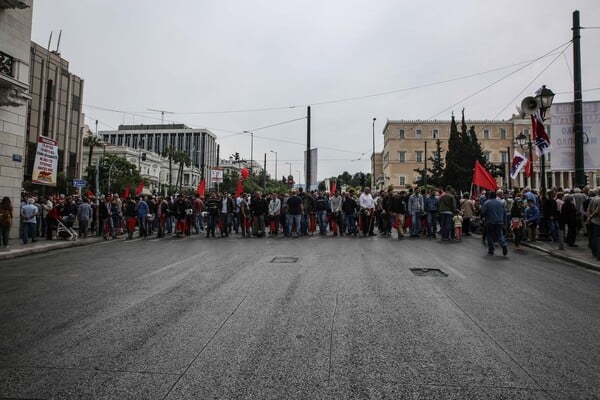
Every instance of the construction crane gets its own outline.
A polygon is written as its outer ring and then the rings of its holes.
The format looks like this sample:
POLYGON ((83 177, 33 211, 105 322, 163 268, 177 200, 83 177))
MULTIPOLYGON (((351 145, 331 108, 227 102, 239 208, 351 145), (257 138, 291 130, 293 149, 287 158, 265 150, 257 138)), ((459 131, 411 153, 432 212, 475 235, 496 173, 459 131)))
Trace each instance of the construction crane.
POLYGON ((161 124, 164 124, 164 115, 165 113, 170 114, 174 114, 174 112, 166 111, 167 110, 151 109, 146 109, 149 111, 160 112, 161 114, 161 124))

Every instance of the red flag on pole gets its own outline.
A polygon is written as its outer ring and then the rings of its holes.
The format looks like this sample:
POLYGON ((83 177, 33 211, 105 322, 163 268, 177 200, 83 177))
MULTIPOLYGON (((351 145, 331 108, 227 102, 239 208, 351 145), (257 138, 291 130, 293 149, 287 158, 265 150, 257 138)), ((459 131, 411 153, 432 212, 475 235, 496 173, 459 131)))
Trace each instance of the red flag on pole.
POLYGON ((531 177, 532 173, 532 164, 531 159, 528 158, 525 167, 525 174, 528 176, 526 177, 531 177))
POLYGON ((496 181, 488 171, 477 161, 475 163, 475 168, 472 183, 489 190, 494 190, 494 191, 498 189, 496 181))
POLYGON ((243 183, 241 179, 239 181, 238 179, 236 194, 236 199, 241 196, 241 195, 243 192, 243 183))
POLYGON ((144 184, 143 181, 141 182, 140 183, 135 190, 135 195, 140 195, 142 192, 144 188, 144 184))
POLYGON ((129 198, 130 194, 130 186, 127 186, 127 187, 123 196, 124 200, 125 199, 129 198))
POLYGON ((197 189, 196 193, 200 195, 200 196, 204 196, 205 195, 205 191, 206 187, 205 181, 206 180, 202 179, 197 188, 197 189))
POLYGON ((336 186, 336 182, 334 180, 332 183, 331 181, 330 188, 330 193, 333 194, 335 193, 337 188, 336 186))
POLYGON ((535 115, 531 115, 532 123, 533 138, 535 142, 535 147, 537 157, 550 153, 551 149, 550 138, 546 131, 539 110, 535 115))

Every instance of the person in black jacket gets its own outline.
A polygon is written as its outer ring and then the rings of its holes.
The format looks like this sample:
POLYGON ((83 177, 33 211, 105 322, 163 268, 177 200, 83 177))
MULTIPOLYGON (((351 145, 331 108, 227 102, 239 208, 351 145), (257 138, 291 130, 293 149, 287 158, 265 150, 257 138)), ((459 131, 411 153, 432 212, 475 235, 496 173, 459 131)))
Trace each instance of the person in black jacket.
POLYGON ((357 236, 356 218, 356 213, 359 208, 358 204, 354 198, 352 197, 352 193, 346 192, 344 194, 344 198, 342 202, 342 210, 344 218, 342 233, 350 234, 356 236, 357 236))
POLYGON ((251 212, 253 216, 253 229, 256 237, 263 237, 265 234, 265 216, 268 212, 268 205, 266 199, 262 195, 261 191, 257 191, 251 201, 250 208, 251 212))
POLYGON ((566 242, 568 246, 573 247, 577 247, 576 241, 577 225, 577 210, 575 204, 574 199, 572 195, 568 194, 564 196, 564 201, 560 211, 560 221, 561 229, 565 230, 565 226, 567 229, 566 242))
POLYGON ((207 237, 215 237, 215 229, 219 219, 220 207, 221 203, 217 196, 215 192, 211 192, 209 198, 205 203, 205 208, 208 213, 208 218, 207 237))
POLYGON ((392 197, 391 204, 391 213, 394 220, 392 224, 394 227, 395 225, 398 232, 398 239, 403 239, 404 237, 403 230, 404 232, 404 219, 406 212, 406 205, 404 197, 402 193, 394 192, 392 197))

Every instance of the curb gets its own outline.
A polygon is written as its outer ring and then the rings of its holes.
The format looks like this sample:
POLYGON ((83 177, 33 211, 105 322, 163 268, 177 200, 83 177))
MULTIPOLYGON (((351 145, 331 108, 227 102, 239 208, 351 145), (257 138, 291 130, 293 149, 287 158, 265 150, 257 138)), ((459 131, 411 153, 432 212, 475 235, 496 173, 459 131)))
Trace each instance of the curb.
POLYGON ((83 240, 71 241, 66 241, 58 243, 54 243, 43 246, 40 246, 28 248, 24 248, 3 253, 0 252, 0 261, 5 260, 13 259, 30 255, 35 254, 39 254, 48 252, 59 249, 63 249, 75 247, 85 246, 102 242, 98 240, 83 240))
POLYGON ((550 255, 553 257, 566 261, 567 261, 582 267, 600 272, 600 265, 595 264, 582 260, 573 257, 569 257, 555 250, 550 250, 539 246, 533 245, 527 242, 522 242, 521 245, 531 248, 550 255))

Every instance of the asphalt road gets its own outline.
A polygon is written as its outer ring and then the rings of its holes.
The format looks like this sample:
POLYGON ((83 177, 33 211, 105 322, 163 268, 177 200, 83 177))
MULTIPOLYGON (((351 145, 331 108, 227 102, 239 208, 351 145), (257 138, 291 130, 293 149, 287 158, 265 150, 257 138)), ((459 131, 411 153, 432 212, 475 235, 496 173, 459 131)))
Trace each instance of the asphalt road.
POLYGON ((461 243, 432 241, 424 239, 397 241, 379 238, 342 238, 213 239, 195 238, 108 242, 0 262, 0 398, 23 399, 403 399, 600 399, 600 274, 571 266, 532 250, 489 257, 480 241, 472 237, 461 243), (409 268, 438 268, 449 276, 415 276, 409 268))

